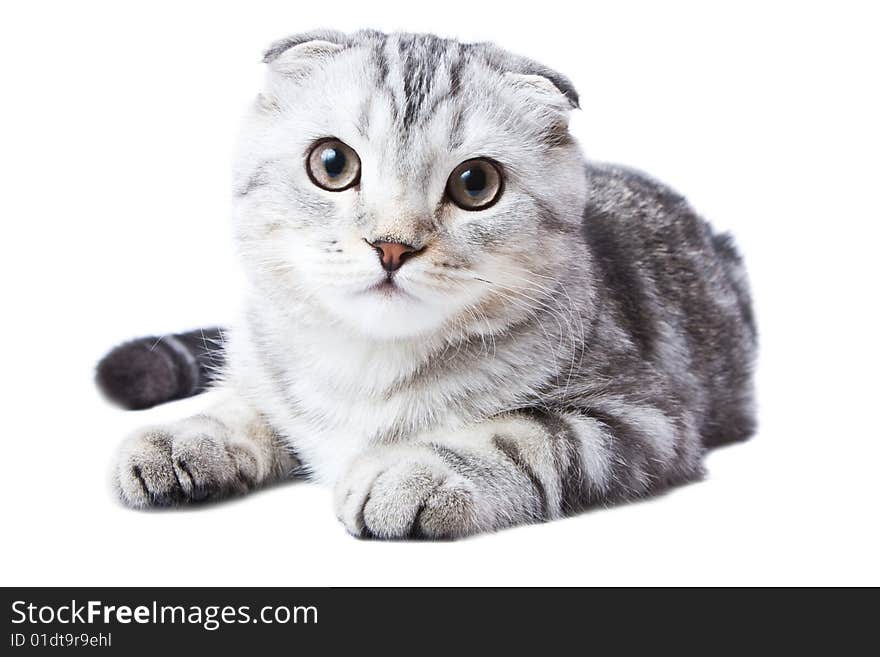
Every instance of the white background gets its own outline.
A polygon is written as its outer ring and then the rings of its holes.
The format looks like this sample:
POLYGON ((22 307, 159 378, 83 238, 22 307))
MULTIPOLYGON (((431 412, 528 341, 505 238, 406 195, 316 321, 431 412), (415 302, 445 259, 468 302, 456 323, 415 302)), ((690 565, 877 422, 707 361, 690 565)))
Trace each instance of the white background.
POLYGON ((0 282, 2 286, 0 456, 3 540, 0 573, 3 585, 720 584, 880 584, 878 561, 877 296, 878 220, 878 20, 864 3, 697 3, 427 2, 285 2, 237 3, 20 3, 5 6, 0 22, 0 282), (573 129, 590 157, 635 165, 672 184, 717 226, 735 231, 750 268, 762 338, 759 378, 760 432, 751 442, 710 454, 707 479, 650 501, 455 543, 383 543, 352 540, 333 517, 329 492, 308 483, 277 487, 234 502, 175 512, 132 512, 116 504, 108 484, 113 452, 123 435, 143 423, 193 412, 206 401, 197 398, 144 413, 125 413, 104 403, 92 385, 93 365, 106 349, 129 337, 227 322, 235 311, 240 282, 228 225, 230 163, 240 115, 261 84, 260 51, 277 37, 321 26, 431 31, 468 40, 492 40, 567 73, 581 91, 583 110, 573 118, 573 129))

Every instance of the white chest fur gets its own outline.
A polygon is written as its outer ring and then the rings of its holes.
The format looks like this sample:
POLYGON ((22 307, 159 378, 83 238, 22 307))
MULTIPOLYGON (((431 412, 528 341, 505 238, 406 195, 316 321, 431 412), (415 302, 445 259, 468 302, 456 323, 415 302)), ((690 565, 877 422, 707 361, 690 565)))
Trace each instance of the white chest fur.
POLYGON ((377 442, 400 440, 426 429, 458 425, 462 416, 452 402, 457 392, 467 386, 466 380, 456 382, 454 376, 426 378, 413 385, 400 384, 417 370, 419 355, 405 344, 379 344, 337 334, 331 330, 318 331, 299 327, 293 336, 272 336, 267 343, 246 330, 235 332, 230 342, 230 378, 237 388, 264 414, 304 461, 315 479, 331 484, 355 455, 377 442))
POLYGON ((380 341, 361 337, 331 326, 273 322, 271 330, 267 322, 246 324, 232 334, 228 343, 230 383, 266 416, 275 429, 289 442, 317 481, 333 483, 355 455, 376 444, 408 440, 429 430, 450 430, 523 405, 552 371, 552 364, 526 332, 504 344, 448 345, 428 340, 380 341))

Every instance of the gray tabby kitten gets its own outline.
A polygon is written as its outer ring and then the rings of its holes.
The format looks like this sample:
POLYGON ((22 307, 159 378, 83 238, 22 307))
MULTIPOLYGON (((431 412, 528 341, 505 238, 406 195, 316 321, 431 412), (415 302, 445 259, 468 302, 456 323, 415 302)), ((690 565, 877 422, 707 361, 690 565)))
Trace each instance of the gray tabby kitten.
MULTIPOLYGON (((225 364, 213 383, 223 401, 204 413, 173 424, 142 429, 124 442, 114 474, 121 499, 133 508, 177 504, 238 493, 301 473, 335 488, 335 513, 353 535, 378 538, 457 537, 565 516, 595 505, 640 497, 700 477, 705 448, 749 437, 754 427, 752 380, 756 335, 745 272, 729 235, 718 235, 673 191, 633 170, 587 162, 568 130, 568 114, 579 105, 576 91, 563 75, 486 43, 465 44, 428 35, 319 32, 287 38, 267 50, 267 82, 247 118, 236 169, 235 232, 249 282, 244 315, 223 341, 225 364)), ((222 354, 194 346, 193 333, 169 338, 147 366, 143 344, 128 345, 104 362, 98 372, 107 391, 133 385, 132 371, 145 373, 145 391, 133 406, 197 392, 205 386, 207 361, 222 354), (151 367, 175 382, 150 388, 151 367)))

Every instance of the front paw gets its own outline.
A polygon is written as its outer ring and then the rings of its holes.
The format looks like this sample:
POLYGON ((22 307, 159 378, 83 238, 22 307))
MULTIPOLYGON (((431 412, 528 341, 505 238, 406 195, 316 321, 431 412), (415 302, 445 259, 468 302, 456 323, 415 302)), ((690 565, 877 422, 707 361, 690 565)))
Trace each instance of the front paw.
POLYGON ((477 489, 471 482, 451 469, 431 448, 403 447, 375 450, 358 458, 336 487, 335 504, 337 515, 350 533, 359 537, 389 539, 424 538, 438 539, 455 538, 475 533, 482 530, 480 519, 481 500, 477 489))
POLYGON ((256 459, 246 445, 232 444, 226 441, 224 425, 209 419, 197 422, 189 421, 162 427, 144 429, 127 439, 120 450, 114 473, 115 486, 120 498, 126 505, 137 508, 175 505, 212 499, 247 491, 255 486, 257 471, 256 459))

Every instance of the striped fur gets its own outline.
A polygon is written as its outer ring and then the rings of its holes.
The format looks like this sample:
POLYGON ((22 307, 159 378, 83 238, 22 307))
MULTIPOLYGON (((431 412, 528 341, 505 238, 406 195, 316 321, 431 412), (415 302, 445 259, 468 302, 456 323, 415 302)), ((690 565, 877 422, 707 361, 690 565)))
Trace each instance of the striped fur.
POLYGON ((116 474, 123 500, 134 506, 177 503, 231 494, 298 473, 334 487, 336 514, 352 534, 383 538, 449 538, 566 516, 591 506, 640 497, 701 476, 704 447, 746 438, 754 429, 751 379, 757 341, 745 273, 730 236, 715 235, 679 195, 637 171, 587 162, 567 129, 568 115, 580 100, 566 77, 488 44, 464 44, 428 35, 318 32, 279 41, 266 53, 267 83, 247 120, 235 174, 234 218, 236 236, 249 283, 244 315, 225 334, 222 387, 229 400, 205 419, 141 431, 127 441, 116 474), (497 203, 479 213, 460 210, 445 198, 445 180, 456 165, 472 157, 491 157, 504 171, 504 191, 497 203), (327 192, 311 184, 302 162, 312 142, 326 136, 342 140, 358 153, 362 167, 359 185, 343 192, 327 192), (369 243, 400 240, 422 251, 394 274, 401 293, 385 295, 372 287, 385 276, 369 243))

